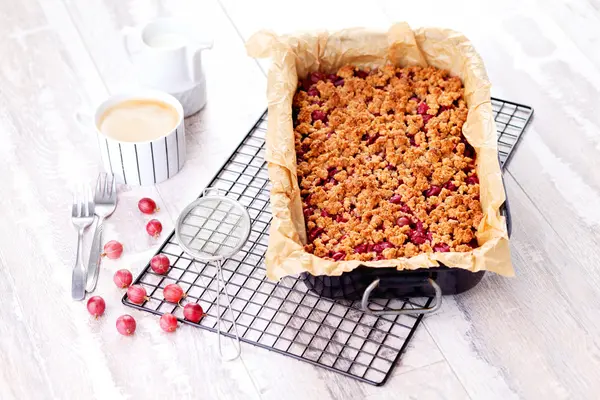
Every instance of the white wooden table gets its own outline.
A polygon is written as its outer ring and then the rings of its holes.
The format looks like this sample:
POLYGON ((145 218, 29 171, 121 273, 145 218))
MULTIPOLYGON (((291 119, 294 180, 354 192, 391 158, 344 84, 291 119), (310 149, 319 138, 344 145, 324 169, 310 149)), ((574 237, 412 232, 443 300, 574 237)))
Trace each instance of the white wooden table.
POLYGON ((284 1, 194 0, 30 0, 0 2, 0 220, 0 399, 151 399, 156 398, 201 399, 341 399, 464 398, 595 399, 600 395, 600 181, 598 158, 600 154, 600 51, 600 15, 597 1, 575 0, 564 6, 559 0, 481 2, 469 1, 400 2, 391 0, 329 2, 313 0, 288 4, 284 1), (534 106, 536 115, 505 174, 513 215, 512 257, 518 276, 512 280, 490 275, 475 290, 456 297, 446 297, 441 312, 426 318, 387 385, 378 388, 245 344, 241 360, 225 364, 218 360, 214 334, 183 325, 174 335, 161 332, 156 317, 123 306, 111 276, 116 269, 126 267, 138 274, 160 243, 144 233, 144 220, 136 209, 138 198, 152 196, 162 208, 158 216, 168 233, 180 210, 200 192, 266 106, 264 65, 245 56, 244 42, 256 29, 269 28, 281 32, 303 29, 367 26, 382 28, 404 19, 414 26, 431 25, 455 28, 470 37, 485 60, 496 96, 534 106), (210 98, 206 109, 186 121, 188 158, 185 169, 169 181, 151 188, 120 187, 118 209, 108 222, 105 238, 123 241, 126 250, 121 260, 104 262, 96 292, 107 300, 107 313, 97 321, 88 316, 84 303, 70 300, 70 280, 76 236, 69 217, 70 188, 79 181, 94 182, 101 162, 95 138, 74 122, 74 112, 135 84, 118 32, 124 27, 159 15, 191 16, 215 39, 215 47, 204 57, 210 98), (130 313, 139 321, 135 337, 121 337, 114 328, 115 319, 123 313, 130 313))

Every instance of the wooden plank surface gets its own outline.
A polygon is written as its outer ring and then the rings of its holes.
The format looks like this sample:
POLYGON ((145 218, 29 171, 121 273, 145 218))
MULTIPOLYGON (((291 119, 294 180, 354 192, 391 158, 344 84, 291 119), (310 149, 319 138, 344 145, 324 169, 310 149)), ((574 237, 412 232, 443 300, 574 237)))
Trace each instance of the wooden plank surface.
POLYGON ((594 398, 600 391, 600 272, 594 265, 599 256, 600 175, 594 173, 599 148, 600 115, 595 109, 600 89, 600 58, 590 49, 600 41, 597 22, 600 16, 593 3, 581 0, 568 3, 533 1, 478 2, 465 0, 424 4, 379 0, 368 5, 360 1, 330 2, 306 1, 292 12, 285 2, 228 0, 215 1, 171 0, 146 2, 109 0, 30 0, 0 4, 0 130, 2 134, 0 182, 4 194, 1 213, 6 229, 0 231, 0 358, 0 398, 266 398, 417 398, 421 399, 594 398), (460 296, 446 297, 441 311, 425 321, 389 382, 378 388, 245 344, 241 360, 229 364, 218 360, 215 334, 183 326, 174 336, 161 333, 155 317, 124 307, 119 301, 121 293, 111 282, 113 271, 125 267, 138 274, 160 243, 143 232, 145 220, 136 209, 137 199, 150 195, 162 208, 159 216, 167 233, 182 208, 204 187, 265 107, 264 61, 259 64, 245 55, 243 41, 261 27, 287 33, 296 29, 336 29, 358 25, 383 29, 396 20, 408 20, 413 26, 433 25, 450 27, 469 35, 486 62, 496 95, 535 106, 535 120, 509 166, 506 180, 514 221, 511 247, 518 276, 512 280, 488 275, 479 287, 460 296), (179 175, 153 188, 120 187, 118 210, 109 220, 105 237, 122 241, 126 248, 121 260, 104 262, 97 290, 108 301, 107 314, 97 321, 89 318, 83 304, 69 300, 69 284, 76 236, 68 217, 71 187, 82 180, 92 184, 100 165, 94 135, 74 123, 73 111, 89 107, 108 95, 137 85, 121 43, 120 29, 159 15, 175 15, 193 19, 216 43, 203 59, 208 81, 209 104, 202 112, 186 120, 187 165, 179 175), (124 312, 136 316, 139 330, 133 338, 120 337, 114 330, 114 320, 124 312))

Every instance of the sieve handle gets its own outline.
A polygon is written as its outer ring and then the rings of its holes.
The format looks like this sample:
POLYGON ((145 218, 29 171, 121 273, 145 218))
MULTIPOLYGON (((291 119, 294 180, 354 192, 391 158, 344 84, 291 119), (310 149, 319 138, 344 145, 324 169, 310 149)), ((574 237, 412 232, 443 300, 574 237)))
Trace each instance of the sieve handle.
POLYGON ((218 346, 219 354, 222 360, 227 361, 232 361, 238 358, 241 352, 241 348, 235 315, 234 316, 230 298, 228 294, 222 271, 222 264, 220 260, 216 262, 217 266, 217 309, 217 322, 218 346), (220 301, 221 289, 224 293, 227 301, 226 307, 229 311, 230 316, 233 327, 235 338, 234 344, 235 352, 232 356, 226 357, 223 352, 222 345, 221 322, 221 306, 220 301))

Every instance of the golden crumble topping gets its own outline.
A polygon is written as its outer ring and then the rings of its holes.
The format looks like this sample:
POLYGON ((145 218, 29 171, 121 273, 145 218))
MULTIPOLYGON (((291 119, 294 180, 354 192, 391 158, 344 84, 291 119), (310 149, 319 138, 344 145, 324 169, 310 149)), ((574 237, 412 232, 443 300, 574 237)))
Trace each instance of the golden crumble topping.
POLYGON ((308 238, 305 250, 318 256, 342 260, 357 260, 366 261, 413 256, 423 252, 469 251, 476 246, 475 233, 482 216, 479 194, 479 182, 475 170, 475 151, 462 135, 462 128, 468 112, 460 79, 433 67, 415 67, 399 68, 388 65, 379 69, 361 70, 345 65, 334 74, 312 73, 301 84, 294 98, 293 106, 298 173, 308 238))

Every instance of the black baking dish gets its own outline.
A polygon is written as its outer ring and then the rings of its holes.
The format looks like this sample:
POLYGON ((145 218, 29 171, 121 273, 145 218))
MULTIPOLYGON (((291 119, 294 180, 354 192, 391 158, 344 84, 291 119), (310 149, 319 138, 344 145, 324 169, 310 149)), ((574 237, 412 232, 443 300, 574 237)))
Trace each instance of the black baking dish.
MULTIPOLYGON (((450 268, 442 265, 438 267, 399 271, 395 268, 374 268, 362 266, 338 276, 315 276, 305 272, 300 274, 308 288, 320 296, 334 299, 355 300, 362 300, 363 310, 374 314, 398 313, 397 310, 375 312, 368 308, 368 303, 371 298, 387 299, 394 298, 427 297, 436 296, 436 302, 434 306, 427 308, 415 310, 403 310, 399 313, 425 313, 435 311, 441 304, 441 295, 452 295, 462 293, 476 286, 483 278, 485 271, 475 272, 457 268, 450 268)), ((500 210, 505 217, 509 236, 512 228, 509 204, 507 196, 505 201, 500 210)))

